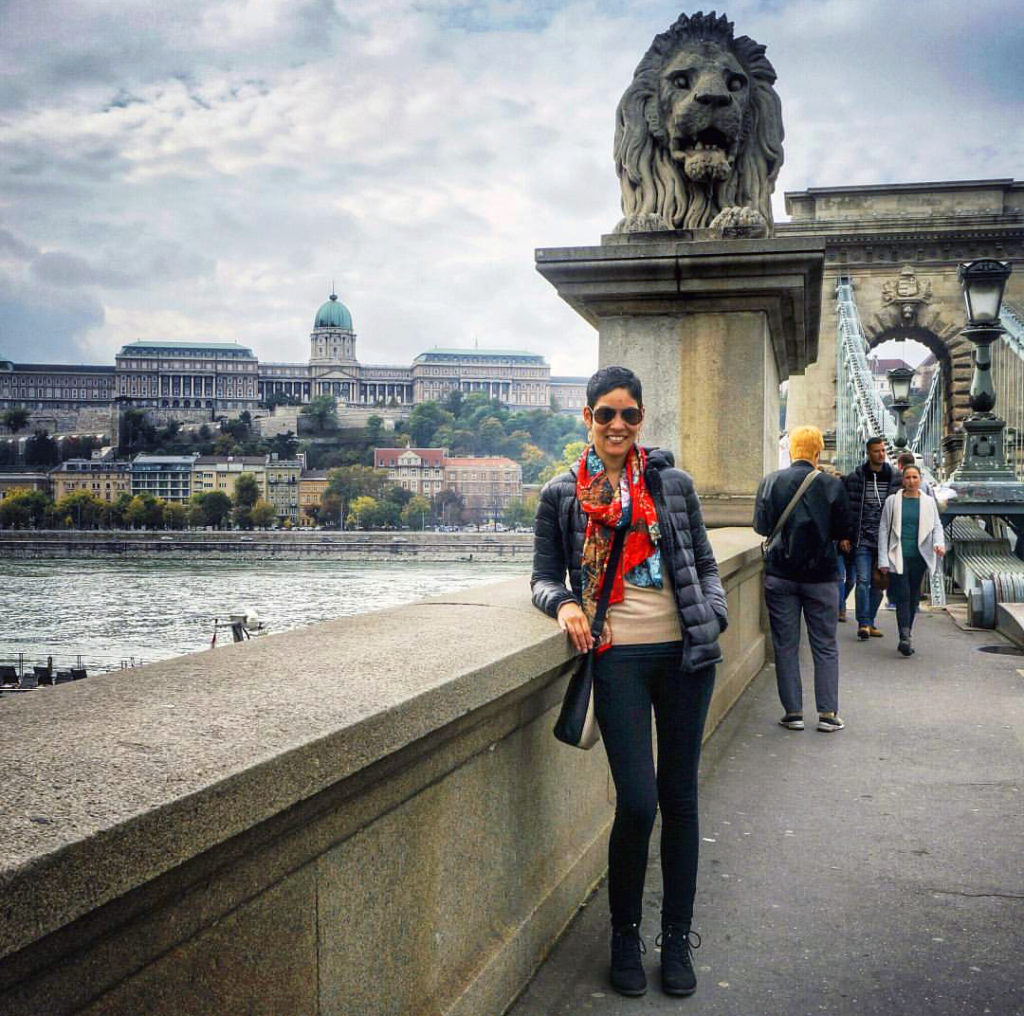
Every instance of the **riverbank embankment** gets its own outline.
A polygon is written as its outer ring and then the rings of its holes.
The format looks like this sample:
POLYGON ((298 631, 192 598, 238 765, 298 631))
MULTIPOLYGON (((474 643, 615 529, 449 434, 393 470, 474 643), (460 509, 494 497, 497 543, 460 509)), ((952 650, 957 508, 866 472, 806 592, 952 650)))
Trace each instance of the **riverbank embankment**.
POLYGON ((533 535, 490 531, 449 533, 427 532, 277 532, 232 532, 36 531, 7 531, 0 534, 0 558, 17 559, 117 557, 138 558, 229 558, 243 560, 264 560, 268 558, 337 559, 352 561, 374 561, 403 558, 434 562, 530 560, 533 535))

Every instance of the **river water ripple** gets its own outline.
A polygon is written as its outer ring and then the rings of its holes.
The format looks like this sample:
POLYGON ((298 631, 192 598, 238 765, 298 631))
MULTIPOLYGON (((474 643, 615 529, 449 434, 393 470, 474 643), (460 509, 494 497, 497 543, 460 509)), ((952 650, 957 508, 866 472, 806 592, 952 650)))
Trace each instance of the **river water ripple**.
MULTIPOLYGON (((271 633, 411 602, 419 599, 521 575, 527 581, 525 563, 341 563, 334 561, 271 561, 261 562, 88 559, 84 560, 0 560, 0 663, 17 663, 20 652, 25 666, 44 663, 49 655, 60 669, 81 663, 92 672, 159 660, 208 649, 217 617, 224 623, 230 614, 254 609, 271 633)), ((231 641, 230 629, 221 628, 217 642, 231 641)))

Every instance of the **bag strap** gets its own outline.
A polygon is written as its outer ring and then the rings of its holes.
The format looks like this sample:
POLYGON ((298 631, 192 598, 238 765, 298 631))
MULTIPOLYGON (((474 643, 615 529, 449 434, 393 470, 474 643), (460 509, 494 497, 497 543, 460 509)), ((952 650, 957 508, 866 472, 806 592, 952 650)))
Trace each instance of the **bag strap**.
POLYGON ((799 486, 776 523, 765 544, 770 544, 781 531, 793 510, 820 473, 816 468, 812 468, 799 486))
POLYGON ((604 621, 614 583, 614 577, 622 551, 627 525, 616 529, 611 549, 604 573, 602 586, 591 631, 596 644, 603 630, 604 621))

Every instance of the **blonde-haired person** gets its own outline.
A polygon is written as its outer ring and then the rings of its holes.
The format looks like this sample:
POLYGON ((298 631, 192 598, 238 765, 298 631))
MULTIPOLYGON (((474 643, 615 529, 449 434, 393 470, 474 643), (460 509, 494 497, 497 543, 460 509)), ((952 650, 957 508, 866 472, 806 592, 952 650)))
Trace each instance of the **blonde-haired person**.
POLYGON ((889 596, 896 606, 899 635, 898 651, 906 657, 914 653, 911 641, 912 629, 917 610, 923 576, 934 572, 938 560, 945 555, 944 533, 935 499, 921 491, 921 471, 916 464, 907 464, 902 473, 903 491, 889 496, 883 507, 880 523, 877 562, 879 570, 890 575, 889 596))
POLYGON ((824 442, 820 429, 810 426, 795 427, 790 436, 791 466, 767 475, 760 484, 755 505, 754 530, 769 537, 809 475, 815 474, 774 539, 770 539, 765 560, 764 594, 770 620, 779 696, 785 713, 779 723, 790 730, 804 730, 802 685, 799 662, 801 614, 806 625, 814 664, 815 694, 819 732, 836 732, 845 726, 838 714, 838 650, 836 637, 838 615, 836 542, 848 539, 850 525, 848 500, 843 482, 817 469, 824 442))

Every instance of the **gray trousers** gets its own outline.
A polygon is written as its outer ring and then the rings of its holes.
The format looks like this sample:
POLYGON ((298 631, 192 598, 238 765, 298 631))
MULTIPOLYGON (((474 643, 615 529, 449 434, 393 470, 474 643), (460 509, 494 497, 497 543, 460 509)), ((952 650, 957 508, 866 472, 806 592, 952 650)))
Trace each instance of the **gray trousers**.
POLYGON ((771 575, 764 575, 765 599, 770 621, 778 689, 782 706, 787 713, 803 713, 803 699, 799 660, 801 611, 805 621, 814 664, 815 699, 818 713, 836 712, 838 708, 838 685, 839 679, 837 633, 838 610, 835 581, 819 582, 798 582, 771 575))

